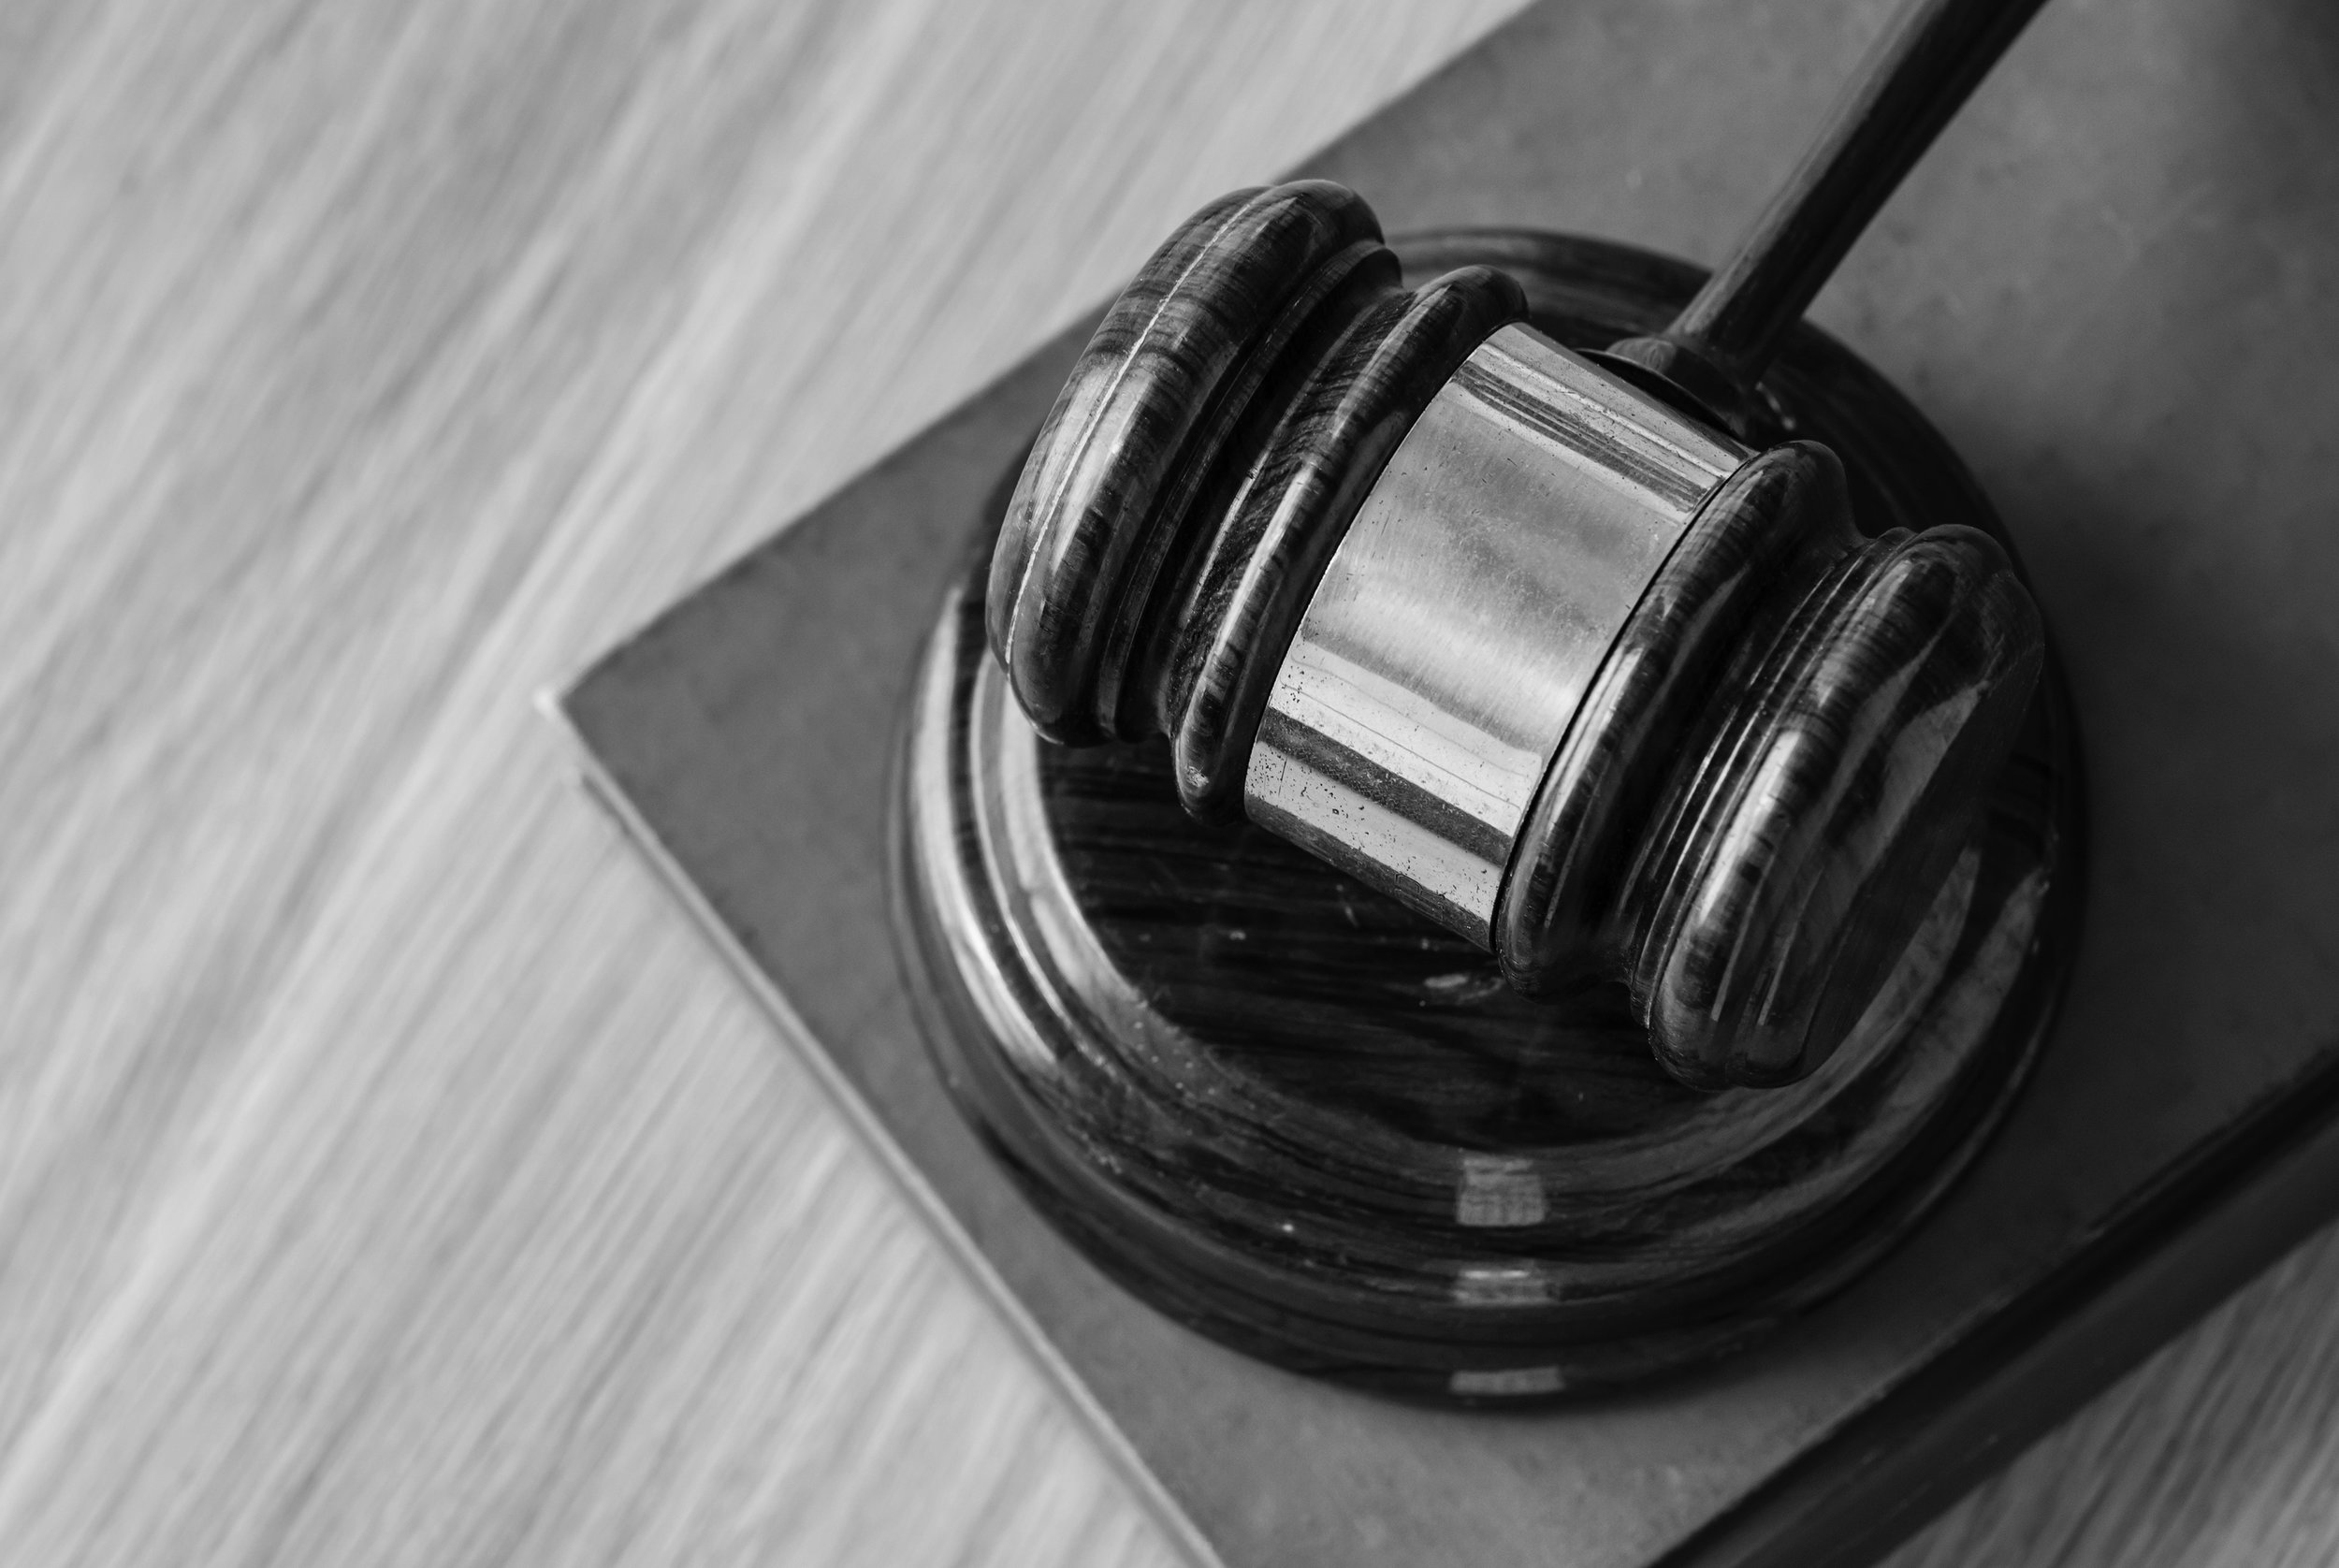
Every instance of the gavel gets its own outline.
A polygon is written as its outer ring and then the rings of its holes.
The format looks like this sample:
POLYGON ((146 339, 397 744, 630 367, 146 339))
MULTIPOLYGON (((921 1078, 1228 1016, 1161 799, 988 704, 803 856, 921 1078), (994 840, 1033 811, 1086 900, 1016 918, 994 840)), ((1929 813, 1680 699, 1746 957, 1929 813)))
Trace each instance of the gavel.
POLYGON ((1738 249, 1663 332, 1576 354, 1532 327, 1520 284, 1495 268, 1466 266, 1409 290, 1364 198, 1328 181, 1236 192, 1201 209, 1160 246, 1105 315, 1043 426, 1010 497, 987 579, 986 640, 1039 733, 1075 747, 1167 735, 1181 803, 1199 821, 1254 820, 1493 953, 1511 986, 1542 996, 1621 979, 1660 1063, 1692 1087, 1779 1086, 1808 1075, 1844 1041, 1884 983, 1969 837, 1976 805, 2008 757, 2045 654, 2041 617, 2002 547, 1967 526, 1862 534, 1836 454, 1794 433, 1761 385, 1772 354, 1885 197, 2035 10, 2039 0, 1920 0, 1738 249))

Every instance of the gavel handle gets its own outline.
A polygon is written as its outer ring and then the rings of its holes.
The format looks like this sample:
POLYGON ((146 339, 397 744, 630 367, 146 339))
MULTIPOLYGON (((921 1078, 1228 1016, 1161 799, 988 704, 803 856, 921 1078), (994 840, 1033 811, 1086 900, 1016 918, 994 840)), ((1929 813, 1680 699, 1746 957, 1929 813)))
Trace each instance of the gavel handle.
POLYGON ((1812 147, 1740 244, 1662 336, 1693 350, 1742 388, 1753 386, 1787 329, 1794 325, 1890 194, 2040 7, 2043 0, 1915 0, 1870 55, 1812 147))

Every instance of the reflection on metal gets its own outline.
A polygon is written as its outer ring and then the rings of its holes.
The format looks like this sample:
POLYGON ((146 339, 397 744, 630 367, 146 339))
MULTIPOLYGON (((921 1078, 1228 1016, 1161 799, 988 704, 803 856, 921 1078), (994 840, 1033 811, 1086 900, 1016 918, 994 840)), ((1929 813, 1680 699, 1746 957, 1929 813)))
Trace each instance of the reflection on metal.
POLYGON ((1278 674, 1247 767, 1247 814, 1483 946, 1513 845, 1543 774, 1614 637, 1700 504, 1747 453, 1600 372, 1529 327, 1498 330, 1435 397, 1397 449, 1329 562, 1278 674))

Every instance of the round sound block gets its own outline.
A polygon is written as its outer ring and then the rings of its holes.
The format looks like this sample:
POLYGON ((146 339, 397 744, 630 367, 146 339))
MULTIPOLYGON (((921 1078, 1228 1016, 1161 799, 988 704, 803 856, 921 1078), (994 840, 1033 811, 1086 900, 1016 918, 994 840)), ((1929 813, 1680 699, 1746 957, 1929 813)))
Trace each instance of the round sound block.
MULTIPOLYGON (((1183 814, 1163 746, 1063 749, 1035 736, 984 646, 979 571, 946 605, 918 680, 897 802, 899 928, 934 1055, 959 1106, 1029 1196, 1089 1257, 1153 1305, 1210 1336, 1281 1365, 1410 1397, 1492 1403, 1613 1386, 1726 1352, 1840 1287, 1908 1232, 1974 1156, 2004 1112, 2048 1026, 2073 944, 2079 906, 2080 775, 2067 694, 2053 661, 1969 844, 1879 998, 1837 1056, 1792 1088, 1698 1094, 1663 1075, 1620 987, 1531 1002, 1507 989, 1490 956, 1257 828, 1205 829, 1183 814)), ((1947 444, 1888 384, 1836 341, 1804 327, 1764 384, 1781 432, 1825 442, 1845 460, 1865 530, 1966 523, 2004 536, 1986 501, 1947 444)), ((1500 266, 1527 286, 1536 327, 1587 350, 1663 327, 1703 280, 1697 269, 1609 242, 1499 230, 1398 240, 1410 283, 1470 262, 1500 266)))

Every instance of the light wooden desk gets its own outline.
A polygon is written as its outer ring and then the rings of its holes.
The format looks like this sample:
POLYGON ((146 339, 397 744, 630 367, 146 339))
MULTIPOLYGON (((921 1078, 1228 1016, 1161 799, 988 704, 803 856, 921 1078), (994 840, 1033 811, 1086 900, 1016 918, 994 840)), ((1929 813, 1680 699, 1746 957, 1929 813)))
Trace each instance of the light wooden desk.
MULTIPOLYGON (((1169 1555, 1112 1475, 682 919, 584 798, 532 696, 1100 298, 1192 204, 1287 164, 1512 10, 1514 0, 1295 0, 452 3, 7 0, 0 17, 0 1560, 11 1563, 1152 1562, 1169 1555)), ((2339 1249, 2326 1238, 2294 1256, 1910 1545, 1908 1562, 2320 1563, 2339 1552, 2339 1249)))

